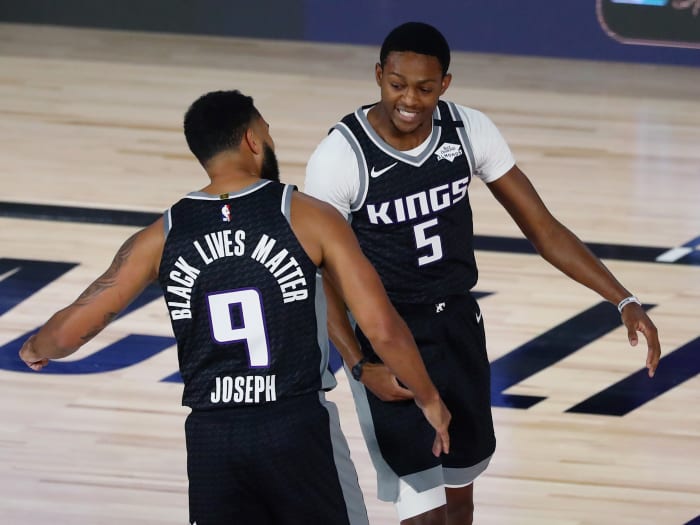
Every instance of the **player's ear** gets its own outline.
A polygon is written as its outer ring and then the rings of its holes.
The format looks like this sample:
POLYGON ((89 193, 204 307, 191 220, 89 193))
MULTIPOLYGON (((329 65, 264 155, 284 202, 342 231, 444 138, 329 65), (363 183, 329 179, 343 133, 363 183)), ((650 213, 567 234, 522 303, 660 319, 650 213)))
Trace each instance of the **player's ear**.
POLYGON ((381 86, 381 82, 383 71, 383 69, 380 63, 376 63, 375 68, 375 76, 376 82, 378 86, 381 86))
POLYGON ((243 140, 246 144, 253 154, 257 154, 261 152, 262 148, 262 142, 251 127, 247 128, 243 138, 243 140))
POLYGON ((443 78, 441 82, 441 88, 440 95, 444 94, 446 90, 447 90, 451 82, 452 76, 450 73, 447 73, 443 78))

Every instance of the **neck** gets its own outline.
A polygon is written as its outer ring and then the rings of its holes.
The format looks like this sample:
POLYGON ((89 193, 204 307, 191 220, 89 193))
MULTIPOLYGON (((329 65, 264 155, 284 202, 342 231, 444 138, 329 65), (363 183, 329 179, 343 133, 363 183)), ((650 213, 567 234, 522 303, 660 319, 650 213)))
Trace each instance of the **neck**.
POLYGON ((215 167, 207 166, 207 173, 211 181, 202 191, 213 194, 230 193, 238 191, 260 180, 260 177, 251 171, 239 167, 227 166, 217 166, 215 167))
POLYGON ((243 162, 239 156, 223 154, 215 157, 204 166, 211 182, 201 191, 214 194, 229 193, 240 190, 260 180, 258 170, 252 162, 243 162))

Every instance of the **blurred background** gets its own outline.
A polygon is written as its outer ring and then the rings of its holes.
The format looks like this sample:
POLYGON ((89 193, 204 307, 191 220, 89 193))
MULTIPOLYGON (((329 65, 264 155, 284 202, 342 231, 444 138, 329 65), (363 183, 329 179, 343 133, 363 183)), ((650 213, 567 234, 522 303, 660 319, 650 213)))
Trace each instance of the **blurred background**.
POLYGON ((442 0, 428 3, 420 0, 258 0, 254 2, 218 0, 0 0, 0 21, 85 27, 295 40, 317 42, 376 45, 391 28, 405 21, 419 20, 431 23, 441 29, 455 51, 494 53, 700 66, 700 0, 442 0))

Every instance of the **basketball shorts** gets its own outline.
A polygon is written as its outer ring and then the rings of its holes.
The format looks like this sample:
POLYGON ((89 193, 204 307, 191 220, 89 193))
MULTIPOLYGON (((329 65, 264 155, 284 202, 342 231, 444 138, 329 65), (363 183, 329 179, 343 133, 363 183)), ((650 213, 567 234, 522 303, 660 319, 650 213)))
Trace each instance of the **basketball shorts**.
POLYGON ((326 400, 324 393, 313 393, 256 406, 194 411, 188 416, 185 425, 189 490, 190 523, 198 525, 236 524, 241 525, 326 525, 331 524, 368 525, 368 518, 356 471, 350 459, 349 448, 340 428, 336 405, 326 400))
MULTIPOLYGON (((450 296, 430 304, 395 304, 396 308, 408 325, 416 341, 428 372, 452 415, 450 426, 450 452, 436 459, 431 450, 435 432, 413 401, 385 402, 375 396, 359 382, 349 379, 362 431, 377 474, 379 500, 396 502, 399 497, 400 480, 416 492, 422 492, 442 486, 459 487, 468 485, 485 470, 495 449, 496 444, 490 402, 490 366, 487 355, 483 322, 478 304, 471 295, 450 296)), ((356 332, 364 354, 372 361, 380 361, 364 334, 356 326, 356 332)))

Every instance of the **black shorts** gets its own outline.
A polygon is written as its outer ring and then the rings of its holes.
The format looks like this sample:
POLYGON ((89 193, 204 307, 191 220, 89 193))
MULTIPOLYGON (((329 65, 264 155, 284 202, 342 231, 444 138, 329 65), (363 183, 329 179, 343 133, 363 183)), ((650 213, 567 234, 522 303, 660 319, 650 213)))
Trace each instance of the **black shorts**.
MULTIPOLYGON (((431 452, 435 433, 413 401, 383 402, 358 382, 350 380, 362 429, 371 456, 378 474, 379 498, 394 502, 398 494, 398 476, 419 492, 441 485, 462 486, 471 482, 485 469, 495 449, 495 439, 490 400, 490 366, 486 350, 483 322, 478 305, 471 295, 454 295, 430 304, 395 304, 396 308, 408 325, 416 341, 429 374, 439 391, 452 416, 450 427, 450 453, 437 458, 431 452)), ((380 361, 358 326, 356 332, 364 353, 372 361, 380 361)))
POLYGON ((185 424, 189 489, 190 523, 200 525, 289 525, 368 524, 368 517, 354 466, 350 459, 348 446, 340 428, 337 409, 321 392, 254 406, 191 412, 185 424))

